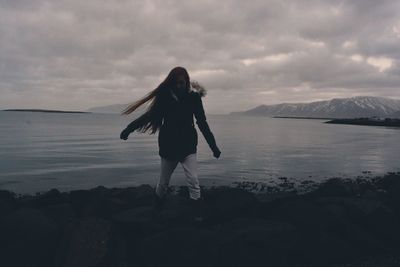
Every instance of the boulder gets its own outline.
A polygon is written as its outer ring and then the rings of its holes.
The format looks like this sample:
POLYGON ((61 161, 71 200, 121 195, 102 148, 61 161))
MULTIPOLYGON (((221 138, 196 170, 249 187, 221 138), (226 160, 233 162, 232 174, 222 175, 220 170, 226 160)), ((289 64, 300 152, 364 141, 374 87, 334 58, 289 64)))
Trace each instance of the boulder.
POLYGON ((140 258, 132 259, 132 265, 141 266, 194 266, 202 267, 207 266, 216 266, 217 253, 216 248, 216 236, 214 232, 209 230, 193 227, 177 227, 168 229, 145 238, 139 252, 140 258))
POLYGON ((288 223, 263 219, 245 218, 237 218, 225 223, 216 228, 218 235, 218 262, 217 266, 289 266, 290 260, 290 256, 296 248, 295 245, 298 241, 299 237, 299 233, 295 227, 288 223))
POLYGON ((212 217, 215 222, 230 220, 236 217, 250 217, 257 216, 259 205, 259 201, 254 194, 241 189, 235 188, 231 188, 219 187, 221 188, 211 189, 203 195, 207 206, 212 207, 212 217))
POLYGON ((110 222, 101 218, 89 217, 83 217, 75 222, 75 224, 71 230, 70 236, 64 236, 65 245, 65 251, 59 251, 58 256, 57 266, 73 267, 94 266, 103 266, 111 260, 108 256, 110 255, 110 248, 111 250, 110 242, 112 235, 112 228, 110 222))
POLYGON ((59 236, 59 230, 56 223, 41 211, 37 209, 27 207, 23 207, 9 214, 0 220, 0 257, 2 266, 54 266, 53 257, 59 236))
POLYGON ((14 210, 18 207, 18 204, 16 198, 16 194, 12 192, 5 190, 0 190, 0 218, 8 214, 14 210))

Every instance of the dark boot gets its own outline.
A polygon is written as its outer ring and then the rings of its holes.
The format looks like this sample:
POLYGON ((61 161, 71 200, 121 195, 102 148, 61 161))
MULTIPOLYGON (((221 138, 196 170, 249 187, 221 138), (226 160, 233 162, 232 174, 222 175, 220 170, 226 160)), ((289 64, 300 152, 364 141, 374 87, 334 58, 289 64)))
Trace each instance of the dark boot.
POLYGON ((189 203, 191 211, 190 214, 192 214, 192 218, 194 222, 199 223, 201 223, 204 219, 204 209, 205 209, 204 205, 204 200, 202 197, 196 200, 189 198, 189 203))

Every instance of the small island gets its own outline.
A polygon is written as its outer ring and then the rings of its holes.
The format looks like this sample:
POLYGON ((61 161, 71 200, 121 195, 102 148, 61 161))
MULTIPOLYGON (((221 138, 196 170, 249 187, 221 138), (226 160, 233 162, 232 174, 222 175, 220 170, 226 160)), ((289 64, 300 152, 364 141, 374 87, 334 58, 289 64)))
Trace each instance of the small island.
POLYGON ((6 109, 2 111, 11 111, 28 112, 37 112, 54 113, 92 113, 92 112, 74 111, 68 111, 56 110, 38 109, 6 109))
POLYGON ((337 124, 345 124, 358 125, 377 126, 396 127, 400 127, 400 119, 388 118, 379 118, 373 117, 371 118, 363 118, 343 119, 334 119, 326 122, 324 123, 337 124))

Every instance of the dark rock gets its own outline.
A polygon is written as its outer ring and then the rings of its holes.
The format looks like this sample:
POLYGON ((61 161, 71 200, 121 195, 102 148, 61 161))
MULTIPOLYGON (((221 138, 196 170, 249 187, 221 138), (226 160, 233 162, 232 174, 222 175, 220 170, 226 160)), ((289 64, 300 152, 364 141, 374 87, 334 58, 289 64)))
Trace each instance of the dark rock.
POLYGON ((295 246, 296 248, 290 256, 291 264, 286 266, 296 265, 305 266, 331 266, 335 264, 351 261, 357 257, 357 249, 341 237, 334 234, 322 231, 317 231, 313 232, 301 232, 302 237, 295 246))
POLYGON ((94 216, 103 218, 107 219, 111 217, 113 214, 125 209, 126 205, 118 199, 114 198, 110 198, 105 196, 93 196, 93 197, 89 199, 83 211, 82 212, 82 216, 94 216))
POLYGON ((354 218, 358 217, 360 219, 365 219, 365 216, 369 215, 374 212, 378 209, 381 208, 385 208, 380 201, 370 199, 366 199, 356 198, 352 197, 354 198, 343 198, 343 204, 349 217, 353 217, 354 218))
POLYGON ((117 198, 113 197, 109 194, 100 191, 100 188, 97 188, 98 191, 75 190, 70 192, 70 200, 73 207, 79 217, 88 216, 95 216, 107 219, 111 217, 115 213, 120 211, 126 208, 127 204, 117 198))
POLYGON ((191 225, 195 224, 204 226, 204 227, 212 225, 214 220, 213 216, 215 211, 213 205, 203 199, 197 200, 192 200, 187 198, 179 195, 168 197, 164 207, 157 215, 156 220, 161 223, 169 227, 174 227, 191 225), (196 221, 196 218, 200 218, 200 221, 196 221))
POLYGON ((68 202, 68 194, 66 193, 62 193, 58 190, 56 189, 52 189, 48 191, 43 193, 37 194, 31 202, 32 206, 38 208, 45 207, 43 206, 58 204, 68 202))
POLYGON ((342 219, 346 216, 346 212, 345 208, 341 205, 340 205, 333 203, 332 204, 328 204, 324 205, 324 208, 333 218, 338 219, 342 219))
POLYGON ((247 216, 249 217, 256 216, 259 206, 259 202, 255 195, 242 189, 220 187, 222 188, 211 189, 204 194, 205 201, 209 206, 213 208, 213 219, 216 221, 220 221, 229 220, 236 217, 243 217, 247 216))
POLYGON ((104 186, 98 186, 89 190, 93 193, 94 193, 94 195, 100 196, 107 197, 111 195, 111 189, 107 188, 104 186))
MULTIPOLYGON (((366 229, 362 225, 356 224, 350 221, 346 220, 341 220, 329 226, 331 227, 325 229, 326 233, 340 239, 348 244, 347 252, 350 252, 352 254, 347 256, 348 258, 357 257, 361 257, 370 253, 377 253, 385 249, 384 244, 378 240, 366 229)), ((331 253, 337 253, 334 249, 331 253)), ((318 232, 313 233, 318 235, 318 232)))
POLYGON ((16 209, 18 206, 18 204, 16 198, 16 194, 12 192, 5 190, 0 190, 0 218, 8 214, 12 211, 16 209))
POLYGON ((320 186, 314 191, 310 193, 310 194, 318 196, 351 196, 353 193, 353 184, 349 181, 338 178, 332 178, 320 184, 320 186))
POLYGON ((377 179, 376 184, 378 187, 386 190, 392 192, 399 192, 400 190, 400 175, 397 175, 392 173, 392 174, 385 175, 384 177, 377 179))
POLYGON ((311 228, 318 229, 326 226, 332 223, 332 220, 335 220, 335 216, 330 213, 330 212, 319 205, 310 200, 300 197, 295 198, 283 199, 264 205, 264 208, 261 212, 261 216, 265 218, 269 218, 277 220, 283 220, 292 223, 296 225, 300 225, 307 228, 311 228))
POLYGON ((74 190, 69 192, 69 196, 70 202, 76 213, 79 217, 83 216, 85 213, 85 209, 87 204, 93 196, 93 192, 86 190, 74 190))
POLYGON ((183 226, 187 225, 191 223, 191 216, 194 211, 188 199, 178 194, 178 195, 174 196, 170 196, 166 198, 165 204, 162 210, 159 211, 156 217, 157 221, 169 227, 174 227, 183 226))
POLYGON ((116 190, 112 195, 113 197, 122 201, 126 204, 126 208, 132 208, 142 206, 148 206, 152 204, 154 200, 154 190, 155 190, 152 186, 148 185, 141 185, 137 187, 133 187, 125 188, 122 190, 116 190))
POLYGON ((49 205, 43 208, 42 209, 42 210, 47 216, 55 221, 61 229, 66 225, 76 219, 76 214, 70 203, 58 203, 60 204, 49 205))
POLYGON ((155 215, 155 209, 151 206, 143 206, 123 211, 114 215, 111 220, 116 224, 119 229, 129 236, 129 238, 135 241, 147 235, 161 230, 166 227, 153 219, 155 215))
POLYGON ((366 215, 363 221, 363 223, 369 230, 372 234, 376 235, 379 240, 383 243, 391 247, 394 246, 399 246, 400 242, 400 227, 399 229, 400 222, 396 216, 395 216, 391 210, 384 206, 380 206, 366 215))
POLYGON ((59 230, 55 222, 51 219, 44 215, 42 211, 36 209, 23 207, 9 214, 0 221, 0 258, 2 266, 54 266, 53 258, 59 235, 59 230))
POLYGON ((76 267, 83 266, 103 266, 110 260, 108 256, 110 253, 110 242, 112 234, 110 222, 100 218, 89 217, 85 217, 77 220, 69 237, 65 237, 68 241, 64 252, 59 252, 59 256, 57 266, 66 266, 64 267, 72 266, 76 267))
POLYGON ((218 235, 218 266, 265 266, 265 264, 273 266, 289 266, 290 259, 289 255, 296 249, 294 245, 298 242, 299 237, 299 233, 293 225, 283 222, 260 219, 244 218, 238 218, 217 227, 218 235))
POLYGON ((380 209, 385 210, 389 213, 391 213, 390 208, 386 207, 381 201, 368 198, 352 197, 321 197, 317 199, 317 202, 326 206, 331 206, 333 205, 337 207, 337 209, 341 209, 342 215, 349 219, 353 220, 353 221, 361 223, 365 221, 366 217, 372 214, 380 209))
MULTIPOLYGON (((7 266, 184 266, 266 266, 343 266, 350 263, 364 263, 371 259, 397 255, 400 250, 400 201, 399 174, 392 174, 371 179, 358 178, 354 180, 332 179, 319 185, 317 189, 302 195, 292 189, 294 185, 285 177, 281 178, 283 186, 275 190, 265 187, 262 194, 255 194, 239 188, 224 187, 202 188, 204 200, 199 202, 188 200, 187 188, 183 187, 177 194, 170 192, 162 209, 154 209, 154 188, 148 185, 136 187, 111 189, 101 186, 88 190, 77 190, 62 194, 56 189, 35 195, 24 195, 17 197, 12 192, 0 191, 0 266, 7 266), (200 214, 204 219, 200 222, 192 219, 200 214)), ((252 190, 259 190, 258 183, 246 183, 242 186, 252 190)))
POLYGON ((178 228, 171 228, 164 231, 145 238, 139 252, 140 256, 139 264, 137 263, 138 259, 132 259, 132 265, 145 266, 218 266, 215 261, 217 257, 216 244, 216 236, 213 231, 191 227, 180 227, 178 228))

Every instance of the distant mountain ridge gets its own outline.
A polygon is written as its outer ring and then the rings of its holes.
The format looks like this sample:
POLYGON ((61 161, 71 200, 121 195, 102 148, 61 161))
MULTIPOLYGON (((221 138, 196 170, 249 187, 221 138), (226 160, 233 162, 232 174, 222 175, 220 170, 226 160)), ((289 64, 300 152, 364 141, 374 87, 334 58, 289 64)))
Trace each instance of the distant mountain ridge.
POLYGON ((381 117, 400 118, 400 100, 380 97, 364 96, 356 96, 358 97, 344 98, 336 98, 331 100, 311 102, 312 103, 285 103, 273 105, 261 105, 249 110, 241 112, 231 112, 232 115, 267 116, 305 117, 316 118, 345 118, 368 117, 381 117))
MULTIPOLYGON (((127 108, 132 102, 131 103, 123 104, 115 104, 111 105, 94 107, 87 109, 87 112, 100 113, 117 113, 121 114, 121 112, 127 108)), ((190 91, 198 93, 201 97, 205 97, 207 93, 207 90, 200 84, 196 81, 191 81, 190 91)), ((141 106, 134 112, 143 112, 147 109, 148 105, 149 104, 141 106)))
MULTIPOLYGON (((99 113, 119 113, 119 114, 131 103, 126 103, 128 104, 115 104, 111 105, 94 107, 90 108, 87 110, 88 112, 99 113)), ((138 111, 140 112, 146 108, 145 104, 144 106, 139 107, 135 113, 138 111)))
POLYGON ((35 112, 52 113, 91 113, 89 112, 77 111, 59 110, 41 109, 6 109, 1 111, 9 111, 26 112, 35 112))

